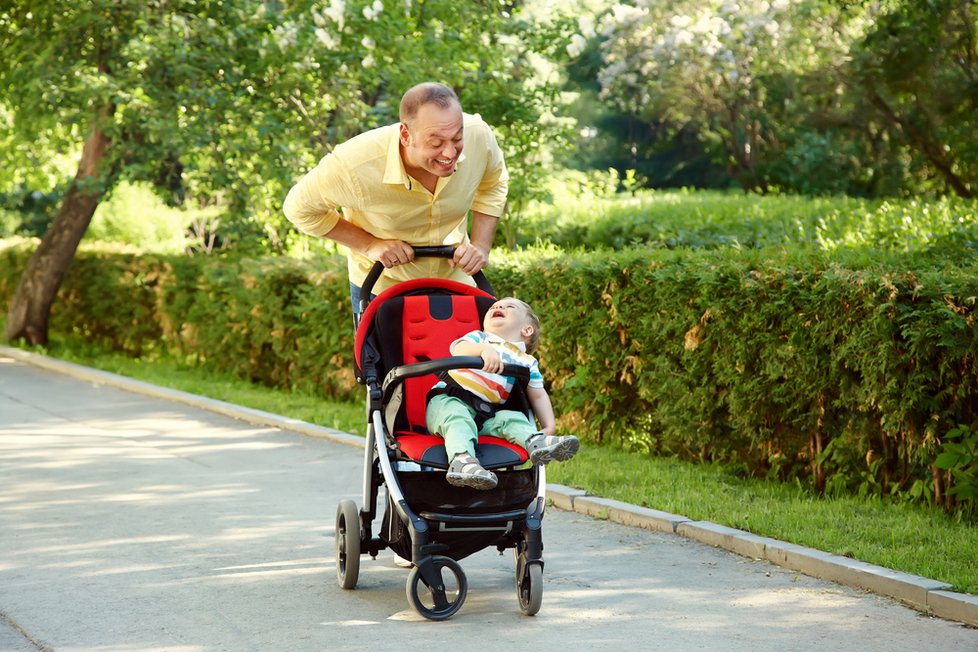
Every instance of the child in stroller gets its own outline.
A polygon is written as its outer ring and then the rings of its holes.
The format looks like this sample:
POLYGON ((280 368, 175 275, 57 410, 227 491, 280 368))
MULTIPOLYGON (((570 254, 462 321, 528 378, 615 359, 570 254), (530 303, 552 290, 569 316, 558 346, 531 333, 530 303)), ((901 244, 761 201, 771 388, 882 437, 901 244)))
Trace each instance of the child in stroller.
POLYGON ((536 360, 532 355, 539 341, 540 330, 539 319, 528 304, 512 296, 495 302, 486 313, 483 330, 475 330, 456 340, 449 346, 451 355, 481 357, 484 362, 482 369, 459 369, 446 371, 430 392, 426 419, 428 432, 443 436, 450 463, 446 478, 450 484, 478 489, 493 489, 498 483, 496 475, 480 465, 475 453, 478 434, 487 434, 503 438, 526 449, 532 464, 545 464, 553 460, 564 461, 576 454, 580 444, 575 436, 556 437, 553 410, 536 360), (506 401, 515 383, 515 378, 499 375, 506 363, 528 367, 529 375, 526 392, 533 413, 540 423, 541 429, 537 429, 524 412, 494 409, 506 401))
MULTIPOLYGON (((355 368, 358 381, 366 386, 368 418, 364 452, 363 508, 348 498, 338 504, 336 522, 336 568, 338 584, 345 589, 356 588, 362 553, 375 558, 386 547, 413 564, 406 584, 407 601, 424 617, 439 621, 453 616, 461 607, 467 594, 467 579, 457 561, 487 547, 514 550, 517 595, 522 613, 534 616, 542 604, 542 526, 546 489, 544 465, 525 465, 530 456, 523 447, 492 435, 479 435, 473 452, 482 468, 495 472, 497 487, 487 491, 449 484, 445 477, 450 465, 443 439, 426 429, 427 396, 440 374, 457 369, 481 369, 487 364, 481 356, 450 356, 449 345, 482 325, 487 311, 495 302, 494 293, 482 273, 475 276, 479 288, 441 279, 418 279, 397 284, 371 299, 370 290, 385 268, 378 263, 361 287, 361 303, 356 315, 355 368), (386 503, 379 536, 373 534, 380 488, 385 487, 386 503)), ((529 424, 533 422, 525 390, 530 376, 528 366, 503 364, 501 374, 518 379, 500 409, 526 413, 529 424)), ((415 255, 452 257, 452 247, 415 248, 415 255)), ((551 428, 552 415, 543 423, 551 428)))

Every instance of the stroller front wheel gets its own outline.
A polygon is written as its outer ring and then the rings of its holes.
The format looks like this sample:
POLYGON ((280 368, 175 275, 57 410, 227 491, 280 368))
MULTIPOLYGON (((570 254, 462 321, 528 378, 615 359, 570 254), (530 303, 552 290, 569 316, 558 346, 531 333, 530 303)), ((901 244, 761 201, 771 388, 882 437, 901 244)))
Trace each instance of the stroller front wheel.
POLYGON ((516 589, 521 611, 524 615, 533 616, 538 613, 542 605, 543 587, 543 568, 541 563, 527 563, 525 554, 516 553, 516 589))
POLYGON ((360 513, 355 503, 347 499, 340 502, 337 509, 335 533, 336 551, 336 573, 339 586, 344 589, 354 589, 357 583, 359 572, 361 548, 361 530, 360 513))
POLYGON ((443 556, 433 556, 428 562, 417 565, 410 572, 406 586, 407 599, 414 609, 423 616, 431 620, 446 620, 459 611, 467 595, 467 579, 460 565, 453 559, 443 556), (418 590, 423 583, 426 590, 418 590))

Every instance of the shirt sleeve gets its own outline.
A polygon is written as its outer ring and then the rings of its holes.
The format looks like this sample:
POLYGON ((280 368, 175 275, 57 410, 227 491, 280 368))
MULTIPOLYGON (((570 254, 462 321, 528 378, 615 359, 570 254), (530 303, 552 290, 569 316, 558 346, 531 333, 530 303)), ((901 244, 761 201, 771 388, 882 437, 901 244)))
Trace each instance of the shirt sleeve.
POLYGON ((473 330, 452 342, 449 347, 450 351, 457 343, 466 342, 483 343, 485 340, 485 334, 479 330, 473 330))
POLYGON ((530 367, 530 376, 528 386, 534 388, 544 388, 544 379, 539 368, 538 360, 534 359, 530 367))
POLYGON ((353 191, 356 187, 352 178, 342 161, 333 154, 329 154, 322 159, 317 166, 292 187, 283 203, 283 211, 288 219, 302 232, 315 236, 323 237, 332 230, 342 217, 337 207, 342 206, 357 206, 353 191))
POLYGON ((471 207, 473 211, 483 213, 495 217, 501 217, 504 213, 508 191, 508 172, 502 151, 490 127, 483 122, 481 126, 485 132, 486 145, 488 152, 488 158, 485 173, 478 187, 471 207))

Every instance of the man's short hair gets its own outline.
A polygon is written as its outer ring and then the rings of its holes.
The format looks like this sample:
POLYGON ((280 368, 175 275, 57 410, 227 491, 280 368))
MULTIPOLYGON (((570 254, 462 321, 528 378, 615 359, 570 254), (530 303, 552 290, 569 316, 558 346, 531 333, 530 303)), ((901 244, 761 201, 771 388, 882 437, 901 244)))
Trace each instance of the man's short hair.
POLYGON ((416 118, 420 107, 426 104, 434 104, 443 109, 448 108, 454 105, 461 106, 456 94, 450 87, 434 82, 424 82, 413 87, 404 94, 400 103, 399 112, 400 121, 407 124, 416 118))

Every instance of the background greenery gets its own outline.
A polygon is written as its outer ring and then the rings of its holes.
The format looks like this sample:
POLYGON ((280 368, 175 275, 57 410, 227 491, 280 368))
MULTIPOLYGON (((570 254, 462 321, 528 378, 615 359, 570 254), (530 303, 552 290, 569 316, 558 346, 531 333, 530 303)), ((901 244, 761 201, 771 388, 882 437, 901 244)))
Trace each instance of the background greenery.
POLYGON ((110 137, 99 184, 108 195, 122 182, 147 183, 168 205, 214 210, 208 221, 185 220, 181 225, 195 244, 279 251, 307 248, 280 214, 279 205, 291 183, 337 143, 361 130, 395 121, 399 94, 420 79, 435 78, 455 86, 467 110, 480 113, 495 127, 513 173, 508 221, 520 222, 533 201, 552 197, 546 181, 574 171, 615 170, 617 187, 736 187, 752 191, 892 198, 973 197, 978 165, 975 138, 978 6, 968 0, 745 0, 735 3, 724 0, 525 0, 517 2, 338 0, 145 2, 105 0, 69 6, 53 0, 14 0, 0 11, 0 225, 6 233, 40 234, 53 215, 73 175, 82 143, 95 125, 110 137))

